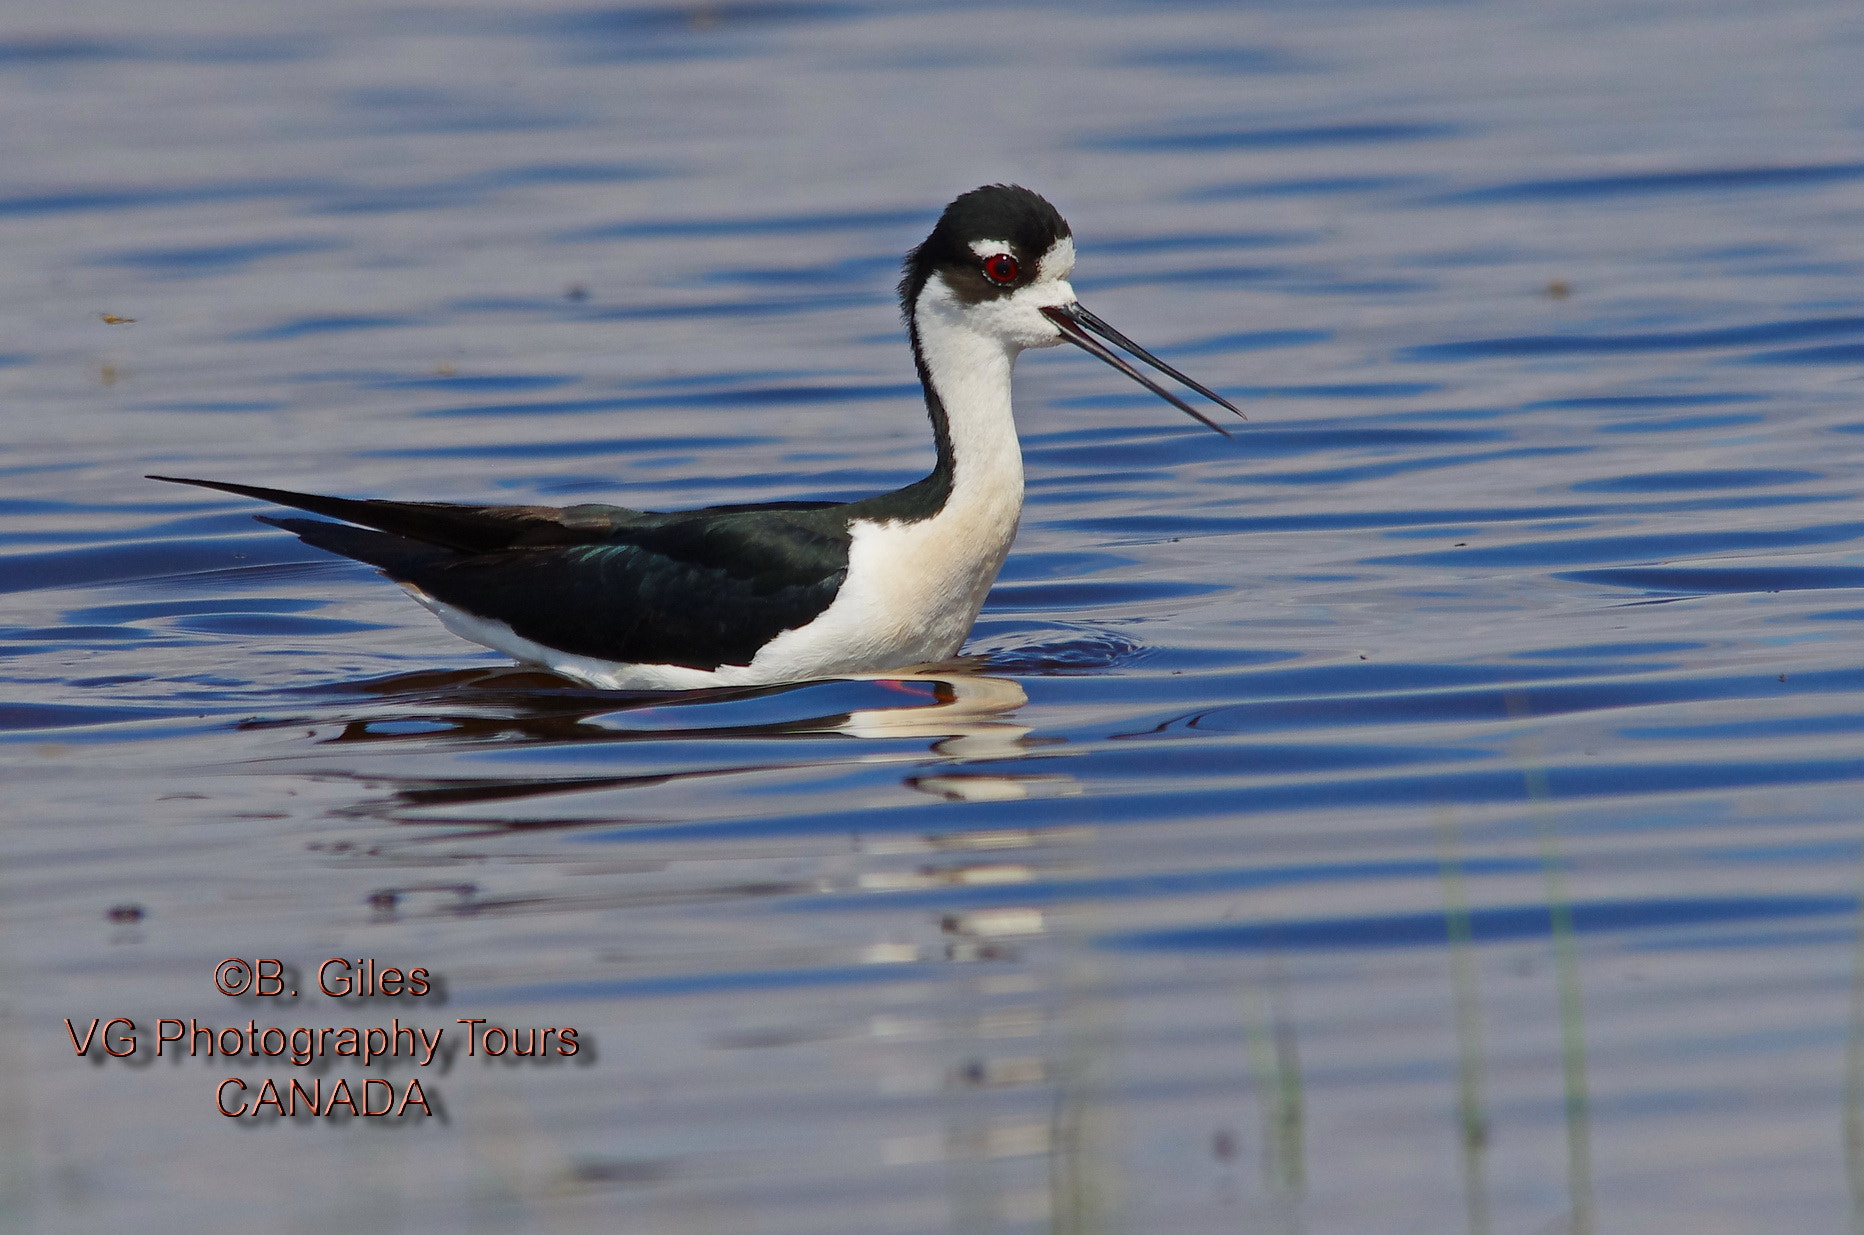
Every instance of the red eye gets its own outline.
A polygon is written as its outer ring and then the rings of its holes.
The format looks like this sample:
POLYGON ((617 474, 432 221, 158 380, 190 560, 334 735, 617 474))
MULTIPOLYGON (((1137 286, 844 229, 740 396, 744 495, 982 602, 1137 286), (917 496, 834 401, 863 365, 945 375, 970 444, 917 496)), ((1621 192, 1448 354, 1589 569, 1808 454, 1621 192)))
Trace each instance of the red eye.
POLYGON ((1007 285, 1015 281, 1019 274, 1019 265, 1015 258, 1007 254, 998 253, 985 259, 983 265, 984 272, 993 281, 1001 285, 1007 285))

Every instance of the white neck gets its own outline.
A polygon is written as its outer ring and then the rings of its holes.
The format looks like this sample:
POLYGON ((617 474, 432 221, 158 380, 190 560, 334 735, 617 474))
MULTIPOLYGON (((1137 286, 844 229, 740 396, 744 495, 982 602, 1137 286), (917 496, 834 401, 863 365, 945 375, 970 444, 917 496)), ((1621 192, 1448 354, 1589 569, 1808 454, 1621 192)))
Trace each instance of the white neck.
POLYGON ((1012 367, 1021 347, 980 329, 972 316, 937 278, 930 280, 916 301, 914 321, 929 381, 946 415, 953 481, 946 509, 993 514, 1000 523, 1006 511, 1011 534, 1024 497, 1022 460, 1012 412, 1012 367))

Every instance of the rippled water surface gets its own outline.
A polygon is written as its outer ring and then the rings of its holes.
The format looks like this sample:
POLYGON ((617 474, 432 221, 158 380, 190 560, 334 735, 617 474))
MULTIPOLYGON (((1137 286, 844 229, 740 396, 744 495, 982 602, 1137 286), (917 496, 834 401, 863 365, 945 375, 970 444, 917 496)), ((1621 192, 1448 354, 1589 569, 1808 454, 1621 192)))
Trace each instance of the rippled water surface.
POLYGON ((0 20, 0 592, 0 1227, 30 1231, 1223 1232, 1841 1232, 1864 1222, 1864 1007, 1858 949, 1864 771, 1864 15, 1842 2, 1167 4, 434 4, 77 0, 0 20), (955 192, 997 179, 1044 191, 1075 225, 1085 303, 1249 411, 1234 441, 1206 432, 1075 351, 1030 354, 1017 377, 1030 492, 1021 536, 961 662, 908 678, 661 698, 591 692, 456 640, 374 573, 251 521, 255 503, 142 480, 151 471, 382 497, 648 506, 864 495, 923 475, 931 446, 891 292, 898 261, 955 192), (159 1017, 222 1026, 573 1029, 578 1055, 387 1061, 151 1057, 159 1017), (434 1118, 221 1118, 222 1077, 423 1081, 434 1118), (307 989, 325 957, 430 971, 429 995, 357 1002, 307 989), (212 980, 224 957, 280 957, 302 997, 223 997, 212 980), (138 1023, 138 1055, 77 1057, 68 1033, 118 1016, 138 1023))

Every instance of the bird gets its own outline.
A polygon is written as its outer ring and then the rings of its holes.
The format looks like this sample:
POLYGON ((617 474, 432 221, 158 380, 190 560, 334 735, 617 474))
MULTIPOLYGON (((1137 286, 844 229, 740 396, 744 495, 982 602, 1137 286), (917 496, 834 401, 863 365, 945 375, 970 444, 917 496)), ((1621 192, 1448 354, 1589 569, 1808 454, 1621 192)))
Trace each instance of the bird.
POLYGON ((240 483, 156 475, 152 479, 222 491, 326 517, 255 516, 315 547, 375 566, 459 636, 596 689, 658 691, 781 684, 883 673, 949 659, 961 647, 1008 552, 1024 505, 1023 464, 1011 406, 1012 365, 1021 351, 1069 342, 1109 364, 1213 430, 1230 431, 1113 351, 1114 346, 1237 416, 1235 404, 1162 362, 1081 306, 1069 282, 1076 256, 1071 227, 1049 201, 1022 186, 995 183, 964 193, 947 205, 926 240, 907 255, 897 291, 937 450, 931 473, 897 490, 849 502, 781 501, 655 513, 599 503, 567 506, 481 505, 333 497, 240 483))

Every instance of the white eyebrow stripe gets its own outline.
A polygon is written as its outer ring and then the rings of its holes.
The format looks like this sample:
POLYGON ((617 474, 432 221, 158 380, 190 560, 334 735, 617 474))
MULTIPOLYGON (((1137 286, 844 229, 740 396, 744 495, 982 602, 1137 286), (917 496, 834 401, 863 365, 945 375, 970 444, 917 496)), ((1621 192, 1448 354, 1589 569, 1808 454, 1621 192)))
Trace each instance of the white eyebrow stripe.
POLYGON ((1013 247, 1007 240, 995 240, 987 239, 972 242, 971 247, 974 253, 980 258, 986 258, 999 254, 1013 254, 1013 247))
POLYGON ((1068 277, 1074 267, 1076 259, 1075 247, 1071 236, 1063 236, 1053 243, 1038 263, 1038 280, 1063 279, 1068 277))

